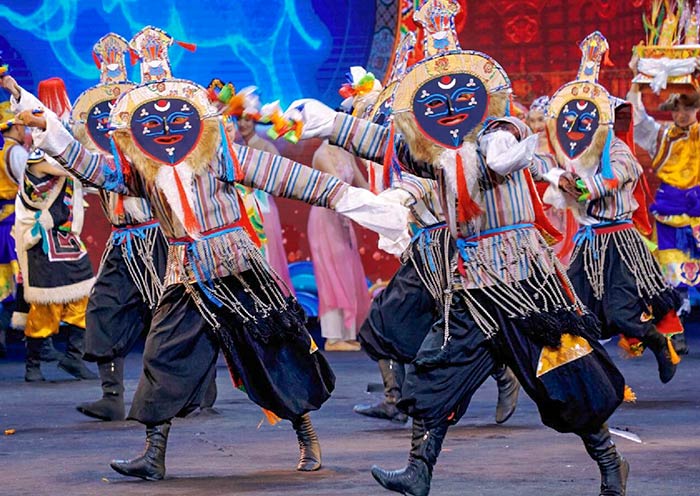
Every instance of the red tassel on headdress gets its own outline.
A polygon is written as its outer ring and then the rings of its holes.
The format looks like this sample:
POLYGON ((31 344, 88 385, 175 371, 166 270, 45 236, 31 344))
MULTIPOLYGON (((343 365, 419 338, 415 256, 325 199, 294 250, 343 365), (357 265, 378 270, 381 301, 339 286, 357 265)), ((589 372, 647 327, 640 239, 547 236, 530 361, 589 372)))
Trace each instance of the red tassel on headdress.
POLYGON ((184 228, 190 233, 200 232, 201 229, 187 198, 184 187, 179 176, 177 169, 173 168, 174 175, 180 201, 183 209, 184 219, 184 228))
POLYGON ((140 58, 138 54, 135 50, 131 49, 129 49, 129 51, 130 61, 131 65, 135 65, 139 60, 140 58))
POLYGON ((456 172, 458 203, 458 210, 457 214, 459 223, 465 223, 478 216, 482 213, 480 206, 471 198, 467 186, 462 157, 458 151, 456 155, 456 172))
POLYGON ((194 52, 197 48, 196 44, 182 41, 176 41, 176 43, 185 49, 189 51, 194 52))
POLYGON ((64 81, 60 78, 54 77, 39 82, 38 87, 38 98, 46 107, 54 112, 62 121, 67 120, 72 107, 68 97, 64 81))
POLYGON ((101 69, 101 65, 102 65, 100 60, 96 53, 93 50, 92 55, 92 57, 95 64, 98 69, 101 69))

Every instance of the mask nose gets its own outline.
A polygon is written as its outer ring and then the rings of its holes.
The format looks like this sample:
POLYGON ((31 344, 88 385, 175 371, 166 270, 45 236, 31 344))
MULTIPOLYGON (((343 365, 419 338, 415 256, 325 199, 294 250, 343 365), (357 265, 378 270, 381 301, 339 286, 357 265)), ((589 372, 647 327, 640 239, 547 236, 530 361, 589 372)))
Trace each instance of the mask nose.
POLYGON ((448 95, 447 100, 448 115, 454 115, 455 113, 455 108, 453 103, 450 97, 448 95))

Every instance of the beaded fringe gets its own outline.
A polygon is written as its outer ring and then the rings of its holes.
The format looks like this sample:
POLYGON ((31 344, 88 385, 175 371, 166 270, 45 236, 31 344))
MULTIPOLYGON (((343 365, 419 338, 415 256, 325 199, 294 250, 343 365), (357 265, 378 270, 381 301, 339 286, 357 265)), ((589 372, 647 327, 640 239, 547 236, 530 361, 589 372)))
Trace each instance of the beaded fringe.
POLYGON ((113 235, 108 242, 108 248, 103 254, 100 264, 100 270, 112 250, 120 248, 122 257, 125 263, 131 279, 150 309, 155 308, 163 292, 164 284, 155 266, 154 253, 158 237, 162 235, 158 227, 143 231, 143 236, 131 236, 129 240, 118 244, 114 243, 113 235))
POLYGON ((606 257, 611 239, 627 270, 632 273, 636 282, 638 296, 647 302, 651 302, 669 288, 661 272, 660 268, 638 231, 634 227, 621 230, 603 233, 584 238, 576 247, 572 255, 571 260, 579 256, 583 257, 584 267, 588 281, 593 290, 594 296, 597 300, 601 300, 605 292, 605 267, 606 257))
POLYGON ((443 347, 450 341, 449 317, 454 291, 461 291, 471 318, 487 338, 493 338, 499 330, 498 322, 478 299, 485 297, 501 310, 506 318, 518 321, 519 328, 531 335, 535 341, 552 346, 558 346, 563 332, 579 335, 583 328, 594 326, 577 297, 563 267, 539 233, 533 229, 511 231, 484 239, 465 249, 468 260, 458 261, 458 254, 450 255, 450 234, 448 230, 433 231, 420 238, 417 250, 411 250, 409 256, 423 283, 437 301, 441 303, 445 325, 443 347), (456 268, 459 261, 464 264, 466 277, 461 276, 456 268), (479 290, 478 296, 471 290, 479 290))
POLYGON ((281 278, 271 267, 246 233, 239 229, 218 236, 181 245, 171 245, 168 257, 170 280, 176 275, 179 283, 184 283, 204 319, 218 332, 222 327, 217 316, 217 309, 229 312, 238 320, 237 324, 247 327, 249 331, 262 341, 268 341, 273 335, 288 332, 297 333, 305 320, 303 311, 293 297, 286 297, 280 287, 291 293, 281 278), (234 276, 244 289, 252 304, 242 302, 226 284, 222 282, 222 277, 234 276), (245 271, 247 278, 241 277, 245 271))

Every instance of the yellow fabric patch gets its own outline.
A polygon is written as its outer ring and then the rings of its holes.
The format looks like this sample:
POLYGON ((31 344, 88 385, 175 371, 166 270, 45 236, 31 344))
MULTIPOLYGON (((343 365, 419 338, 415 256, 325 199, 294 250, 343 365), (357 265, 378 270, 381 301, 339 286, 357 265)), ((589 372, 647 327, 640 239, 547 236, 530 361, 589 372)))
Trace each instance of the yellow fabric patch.
POLYGON ((700 224, 700 217, 692 217, 686 214, 682 214, 680 215, 654 215, 654 218, 659 222, 666 225, 673 227, 677 227, 696 226, 700 224))
POLYGON ((561 366, 583 357, 592 352, 592 347, 585 338, 568 334, 563 334, 561 340, 561 344, 559 348, 549 347, 543 347, 539 358, 536 376, 540 377, 549 372, 561 366))

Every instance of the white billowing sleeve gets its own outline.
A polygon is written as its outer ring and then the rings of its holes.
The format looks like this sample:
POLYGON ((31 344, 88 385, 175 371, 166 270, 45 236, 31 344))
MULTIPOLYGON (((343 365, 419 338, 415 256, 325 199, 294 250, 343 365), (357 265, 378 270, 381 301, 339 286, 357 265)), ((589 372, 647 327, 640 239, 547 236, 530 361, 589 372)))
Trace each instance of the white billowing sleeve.
POLYGON ((40 109, 46 111, 45 105, 31 93, 20 87, 20 97, 16 99, 14 96, 11 96, 10 103, 12 112, 17 113, 27 110, 33 110, 40 109))
POLYGON ((633 109, 634 129, 634 140, 636 144, 640 146, 645 150, 653 157, 657 151, 657 142, 659 133, 661 129, 661 125, 655 121, 652 117, 648 115, 644 106, 641 92, 637 91, 629 91, 626 98, 632 105, 633 109))
POLYGON ((393 241, 405 240, 406 247, 411 238, 407 235, 409 216, 409 210, 403 206, 375 195, 369 191, 359 188, 349 187, 336 204, 335 211, 364 227, 377 233, 393 241))
POLYGON ((316 138, 326 139, 331 136, 335 119, 337 112, 316 99, 301 99, 293 102, 284 113, 287 118, 296 119, 300 116, 303 123, 302 130, 301 139, 316 138))
POLYGON ((514 135, 508 131, 498 130, 491 133, 486 134, 480 139, 479 144, 486 159, 486 165, 491 169, 500 175, 504 176, 527 167, 532 161, 538 145, 538 135, 532 135, 518 142, 514 135))
POLYGON ((59 156, 67 147, 73 143, 74 138, 63 125, 57 116, 52 111, 47 110, 44 115, 46 119, 46 129, 42 130, 38 128, 32 128, 32 136, 36 147, 41 149, 50 156, 59 156))

